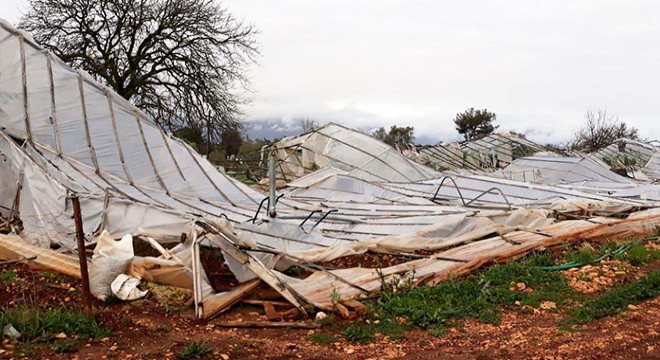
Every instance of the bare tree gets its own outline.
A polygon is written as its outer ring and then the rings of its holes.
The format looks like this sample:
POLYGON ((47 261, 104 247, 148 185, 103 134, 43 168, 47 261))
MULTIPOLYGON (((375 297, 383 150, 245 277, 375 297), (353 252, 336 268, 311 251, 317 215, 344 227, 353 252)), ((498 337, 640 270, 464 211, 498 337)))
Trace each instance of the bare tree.
POLYGON ((37 41, 72 66, 83 69, 150 114, 165 128, 171 131, 187 127, 202 132, 208 143, 218 143, 223 130, 239 126, 238 117, 243 100, 234 90, 247 87, 246 67, 255 61, 258 51, 255 40, 256 29, 236 19, 224 8, 212 0, 29 0, 29 10, 21 19, 19 27, 30 32, 37 41))
POLYGON ((591 152, 596 151, 611 144, 618 139, 625 138, 636 140, 639 139, 639 134, 638 129, 629 126, 625 123, 614 117, 608 116, 607 111, 599 109, 598 111, 588 110, 585 116, 585 122, 582 128, 577 131, 574 136, 574 140, 569 145, 570 149, 591 152))
POLYGON ((319 128, 319 124, 315 120, 307 118, 301 120, 301 125, 303 133, 306 133, 316 129, 319 128))

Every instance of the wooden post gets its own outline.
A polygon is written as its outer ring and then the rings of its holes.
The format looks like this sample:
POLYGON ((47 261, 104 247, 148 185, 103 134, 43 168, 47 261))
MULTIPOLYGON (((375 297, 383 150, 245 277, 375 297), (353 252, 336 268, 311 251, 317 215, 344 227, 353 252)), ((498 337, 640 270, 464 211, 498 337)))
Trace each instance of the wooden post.
POLYGON ((77 249, 79 260, 82 283, 83 297, 85 312, 90 317, 93 313, 91 303, 92 298, 91 294, 87 264, 87 259, 85 253, 85 247, 83 225, 80 204, 79 198, 76 196, 72 197, 72 201, 76 231, 77 249))

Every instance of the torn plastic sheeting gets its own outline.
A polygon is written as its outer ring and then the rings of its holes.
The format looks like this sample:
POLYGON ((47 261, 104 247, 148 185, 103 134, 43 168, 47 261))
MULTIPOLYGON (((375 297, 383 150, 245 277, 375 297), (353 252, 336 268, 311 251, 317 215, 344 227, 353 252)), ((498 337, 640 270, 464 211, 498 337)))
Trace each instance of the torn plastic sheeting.
POLYGON ((296 279, 277 272, 279 277, 297 292, 313 303, 317 307, 328 310, 333 309, 333 293, 338 294, 343 301, 365 295, 362 291, 337 279, 339 277, 370 292, 380 289, 384 276, 386 281, 390 281, 396 277, 403 278, 413 278, 435 284, 448 278, 449 274, 462 275, 470 272, 493 261, 501 262, 517 258, 532 250, 578 240, 598 240, 628 237, 634 235, 644 235, 655 232, 655 228, 660 225, 660 208, 634 214, 623 220, 607 218, 593 218, 591 222, 579 220, 559 222, 542 229, 544 233, 549 233, 551 236, 520 231, 506 235, 507 241, 499 237, 473 242, 440 253, 435 255, 445 258, 458 259, 468 262, 452 261, 430 258, 416 260, 381 269, 377 272, 373 269, 353 268, 328 271, 335 275, 324 272, 317 272, 304 279, 296 279), (514 239, 519 245, 512 244, 510 239, 514 239))
POLYGON ((281 163, 277 171, 284 171, 284 176, 288 178, 300 177, 317 169, 331 167, 347 172, 353 176, 372 181, 414 181, 432 178, 437 175, 433 170, 418 164, 408 159, 392 147, 366 134, 334 123, 330 123, 309 133, 295 137, 285 138, 275 144, 276 154, 281 163))
MULTIPOLYGON (((554 219, 548 217, 549 212, 542 210, 534 210, 520 209, 511 213, 492 211, 493 217, 481 216, 468 216, 472 213, 455 214, 443 216, 435 224, 428 226, 421 230, 400 235, 380 237, 353 242, 335 240, 336 243, 328 247, 322 247, 284 239, 284 237, 278 238, 275 234, 270 242, 266 236, 253 235, 260 242, 266 243, 272 249, 287 254, 287 253, 311 263, 329 261, 340 257, 364 253, 368 251, 379 252, 408 252, 422 249, 429 250, 438 250, 466 242, 477 240, 493 233, 507 233, 519 228, 524 228, 532 231, 541 229, 553 223, 554 219)), ((280 225, 278 231, 274 231, 275 222, 268 225, 271 229, 270 233, 282 235, 286 226, 280 225)), ((298 236, 301 232, 292 229, 287 233, 290 238, 305 240, 305 238, 298 236)), ((316 234, 310 234, 308 242, 313 244, 316 234)), ((249 227, 237 235, 249 234, 249 227)), ((292 261, 283 256, 283 260, 292 261)))
POLYGON ((114 296, 121 300, 126 301, 131 301, 136 300, 142 298, 147 295, 148 291, 143 291, 138 288, 139 283, 140 284, 141 280, 140 278, 129 276, 124 274, 120 274, 111 284, 111 289, 114 296))

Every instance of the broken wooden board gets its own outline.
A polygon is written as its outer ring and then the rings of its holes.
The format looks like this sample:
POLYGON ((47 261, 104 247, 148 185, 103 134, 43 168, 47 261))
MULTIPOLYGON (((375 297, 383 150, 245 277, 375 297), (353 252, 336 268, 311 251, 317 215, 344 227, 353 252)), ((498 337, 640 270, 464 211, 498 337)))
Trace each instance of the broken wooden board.
POLYGON ((264 302, 263 304, 264 310, 266 317, 269 321, 278 320, 282 318, 281 314, 275 310, 275 308, 272 303, 268 302, 264 302))
POLYGON ((203 319, 209 319, 229 309, 233 305, 241 300, 262 283, 260 279, 254 279, 239 285, 235 288, 229 291, 217 294, 210 295, 204 298, 203 307, 203 319))
POLYGON ((43 248, 29 244, 23 240, 19 235, 0 235, 0 260, 14 260, 24 258, 29 258, 36 257, 36 259, 30 261, 30 266, 35 265, 38 267, 57 272, 77 278, 81 278, 79 261, 77 257, 59 253, 49 249, 43 248))
POLYGON ((270 270, 259 261, 247 253, 239 249, 234 243, 239 240, 232 234, 228 232, 224 232, 220 228, 220 234, 206 237, 223 250, 225 254, 232 257, 235 260, 244 265, 253 272, 266 283, 281 294, 287 300, 304 314, 308 314, 299 301, 300 298, 305 299, 299 294, 294 294, 289 286, 270 270))

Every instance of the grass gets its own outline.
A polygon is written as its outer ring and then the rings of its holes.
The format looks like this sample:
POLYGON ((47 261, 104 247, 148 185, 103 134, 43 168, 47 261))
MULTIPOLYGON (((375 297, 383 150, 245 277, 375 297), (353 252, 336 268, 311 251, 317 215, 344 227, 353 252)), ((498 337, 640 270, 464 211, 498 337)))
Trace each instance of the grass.
POLYGON ((634 245, 624 253, 616 256, 615 258, 622 261, 626 261, 635 266, 640 266, 644 264, 655 260, 660 259, 660 250, 650 249, 647 248, 642 245, 638 244, 634 245))
POLYGON ((189 306, 184 305, 180 306, 171 306, 166 304, 164 306, 167 314, 171 315, 183 313, 189 309, 189 306))
POLYGON ((321 332, 316 332, 308 336, 308 340, 315 343, 322 344, 328 344, 333 343, 337 341, 337 339, 331 335, 327 333, 321 332))
POLYGON ((2 271, 0 274, 0 283, 8 283, 12 282, 15 278, 17 274, 15 271, 9 270, 7 271, 2 271))
POLYGON ((582 307, 571 310, 571 317, 567 319, 567 324, 583 324, 593 320, 608 316, 616 315, 626 310, 629 304, 637 304, 644 300, 652 298, 660 295, 660 270, 646 275, 633 282, 620 286, 595 298, 586 301, 582 307))
MULTIPOLYGON (((611 241, 610 243, 594 244, 587 247, 583 247, 579 249, 571 248, 567 248, 563 257, 568 262, 573 262, 580 263, 585 265, 594 264, 596 260, 605 255, 611 253, 621 245, 611 241)), ((631 243, 629 248, 624 252, 611 257, 617 260, 625 261, 635 266, 640 266, 655 260, 660 259, 660 250, 650 249, 646 248, 643 244, 637 243, 631 243)))
MULTIPOLYGON (((561 259, 554 260, 549 253, 534 253, 520 260, 490 267, 477 274, 444 282, 434 287, 425 287, 394 289, 384 280, 380 298, 370 303, 371 309, 367 316, 369 321, 352 325, 343 334, 347 340, 358 342, 369 342, 375 332, 403 337, 407 329, 414 326, 426 329, 434 336, 443 336, 447 327, 454 326, 459 319, 475 318, 487 323, 498 323, 501 309, 519 303, 524 311, 532 312, 531 307, 537 307, 544 301, 554 302, 558 309, 545 311, 559 311, 563 308, 569 308, 569 319, 564 321, 562 326, 570 328, 571 324, 582 324, 601 317, 613 315, 625 310, 627 306, 660 295, 660 273, 654 272, 631 283, 620 285, 594 298, 576 292, 569 284, 567 279, 561 272, 544 270, 543 267, 550 267, 569 262, 592 264, 599 258, 619 248, 621 244, 609 243, 576 249, 568 248, 561 259), (518 283, 524 283, 525 290, 516 289, 518 283), (404 324, 398 319, 406 319, 404 324)), ((625 252, 617 254, 614 258, 639 266, 660 258, 660 251, 646 248, 641 244, 633 244, 625 252)))
POLYGON ((569 285, 565 277, 559 273, 543 270, 539 267, 553 265, 554 261, 549 254, 535 254, 520 261, 494 266, 478 274, 441 283, 434 287, 420 287, 388 294, 381 299, 372 303, 371 319, 378 319, 383 328, 396 324, 403 327, 396 319, 405 318, 407 326, 417 326, 427 329, 437 336, 443 334, 446 326, 451 326, 456 319, 475 318, 488 323, 499 323, 500 307, 513 305, 517 300, 523 305, 537 306, 543 301, 552 301, 559 305, 574 300, 580 296, 569 285), (523 283, 534 291, 519 291, 514 288, 516 283, 523 283))
POLYGON ((79 338, 88 338, 99 339, 108 335, 110 331, 104 328, 93 319, 86 316, 80 312, 71 309, 63 308, 48 310, 32 307, 23 306, 2 310, 0 312, 0 328, 11 323, 21 334, 21 340, 26 341, 36 340, 43 341, 48 341, 53 339, 56 334, 64 333, 68 336, 76 336, 79 338))
POLYGON ((191 342, 186 345, 185 349, 178 353, 178 357, 182 359, 202 359, 207 355, 212 353, 214 351, 210 347, 209 348, 204 340, 200 342, 191 342))
POLYGON ((66 275, 58 273, 42 272, 39 274, 39 278, 46 280, 50 280, 62 282, 63 281, 68 281, 71 279, 66 275))
POLYGON ((350 326, 344 331, 343 335, 346 340, 350 341, 364 344, 369 343, 373 340, 374 336, 374 331, 370 327, 363 323, 357 323, 350 326))
POLYGON ((292 266, 288 268, 284 271, 285 276, 286 275, 295 277, 300 275, 301 274, 303 269, 297 266, 292 266))
POLYGON ((60 339, 62 340, 57 340, 55 341, 49 346, 54 352, 59 353, 70 353, 75 352, 77 351, 76 347, 77 343, 77 341, 73 339, 60 339))

